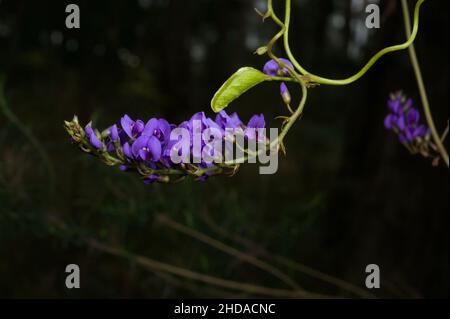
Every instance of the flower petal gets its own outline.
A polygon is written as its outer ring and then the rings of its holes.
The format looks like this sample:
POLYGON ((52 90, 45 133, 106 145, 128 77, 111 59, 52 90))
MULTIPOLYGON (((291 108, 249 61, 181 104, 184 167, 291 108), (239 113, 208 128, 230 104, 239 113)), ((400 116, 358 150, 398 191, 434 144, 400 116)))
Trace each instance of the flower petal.
POLYGON ((103 142, 99 139, 95 133, 90 135, 90 144, 97 149, 100 149, 104 147, 103 142))
POLYGON ((128 137, 133 138, 132 129, 134 125, 134 121, 127 115, 124 115, 121 119, 121 124, 122 128, 128 136, 128 137))
POLYGON ((154 132, 158 127, 158 120, 155 118, 153 118, 149 120, 145 126, 144 130, 142 133, 142 135, 151 136, 155 133, 154 132))
POLYGON ((412 108, 408 111, 407 116, 407 121, 408 125, 416 125, 419 123, 420 117, 419 113, 417 109, 412 108))
POLYGON ((140 151, 147 147, 148 142, 150 138, 151 137, 147 136, 141 135, 133 144, 131 150, 132 150, 132 154, 137 158, 140 154, 140 151))
POLYGON ((390 130, 394 128, 395 125, 398 120, 398 117, 396 115, 392 114, 388 114, 385 119, 384 121, 384 125, 386 129, 390 130))
POLYGON ((129 159, 133 159, 134 158, 133 155, 131 148, 128 142, 126 142, 123 146, 123 152, 125 156, 129 159))
POLYGON ((153 137, 150 137, 147 143, 147 147, 149 151, 150 157, 151 155, 151 160, 155 162, 160 160, 162 152, 162 147, 160 142, 156 137, 152 136, 153 137))
POLYGON ((249 121, 247 127, 254 128, 264 128, 265 126, 265 119, 263 114, 259 114, 261 115, 254 115, 249 121))
POLYGON ((119 140, 119 135, 118 128, 116 124, 115 124, 112 126, 111 127, 109 131, 110 131, 110 137, 113 142, 115 142, 119 140))

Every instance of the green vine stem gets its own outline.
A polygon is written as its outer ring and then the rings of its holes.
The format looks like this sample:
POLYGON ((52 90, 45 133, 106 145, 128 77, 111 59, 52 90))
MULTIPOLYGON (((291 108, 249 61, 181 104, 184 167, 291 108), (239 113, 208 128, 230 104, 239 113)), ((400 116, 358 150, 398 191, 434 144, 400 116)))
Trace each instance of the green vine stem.
MULTIPOLYGON (((449 166, 449 156, 443 144, 443 142, 436 128, 431 111, 430 105, 421 70, 414 44, 412 43, 408 48, 411 61, 415 74, 421 98, 424 111, 426 117, 427 123, 431 131, 433 139, 437 149, 445 163, 448 168, 449 166)), ((406 0, 401 0, 404 20, 405 29, 407 37, 411 37, 411 27, 410 14, 406 0)))
MULTIPOLYGON (((405 43, 398 45, 388 47, 383 49, 374 55, 364 67, 356 74, 345 79, 338 79, 340 80, 326 78, 312 74, 302 67, 292 54, 289 44, 289 30, 291 15, 291 0, 286 0, 286 7, 284 27, 284 44, 287 56, 296 68, 302 75, 309 76, 311 80, 319 84, 332 85, 347 85, 356 81, 366 74, 373 65, 383 56, 389 53, 406 49, 412 45, 418 33, 419 25, 419 15, 421 6, 425 0, 418 0, 415 7, 414 18, 414 26, 409 38, 405 43)), ((280 21, 273 12, 272 16, 278 25, 280 21)))

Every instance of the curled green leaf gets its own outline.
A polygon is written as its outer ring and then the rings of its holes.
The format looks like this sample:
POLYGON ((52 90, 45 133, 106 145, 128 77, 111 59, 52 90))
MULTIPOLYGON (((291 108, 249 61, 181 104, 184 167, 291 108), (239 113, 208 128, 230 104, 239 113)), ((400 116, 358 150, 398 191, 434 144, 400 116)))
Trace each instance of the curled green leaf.
POLYGON ((229 78, 216 93, 213 98, 211 102, 211 106, 214 112, 219 112, 224 109, 232 102, 246 92, 255 86, 265 81, 270 80, 270 77, 260 71, 250 67, 245 67, 240 69, 229 78))

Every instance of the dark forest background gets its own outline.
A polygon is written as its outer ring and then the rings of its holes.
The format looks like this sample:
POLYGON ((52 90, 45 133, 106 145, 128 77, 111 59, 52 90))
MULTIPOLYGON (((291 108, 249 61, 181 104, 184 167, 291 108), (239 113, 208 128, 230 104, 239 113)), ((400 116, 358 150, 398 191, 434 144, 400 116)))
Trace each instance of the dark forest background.
MULTIPOLYGON (((208 0, 72 1, 81 7, 81 29, 68 31, 64 26, 66 1, 0 0, 0 75, 4 81, 9 108, 0 111, 0 297, 250 297, 255 295, 221 288, 142 266, 135 260, 95 246, 94 242, 187 269, 212 276, 274 288, 291 288, 269 273, 194 238, 199 233, 236 248, 248 256, 259 258, 278 266, 304 290, 328 296, 365 297, 370 292, 381 298, 449 297, 448 170, 442 166, 434 168, 428 160, 409 154, 383 126, 389 94, 402 88, 421 107, 413 71, 406 51, 385 56, 361 81, 345 87, 322 86, 311 91, 305 112, 286 140, 287 156, 281 158, 277 175, 262 176, 255 165, 247 165, 234 178, 218 177, 203 183, 188 181, 175 185, 144 185, 135 177, 107 167, 78 151, 70 142, 62 124, 76 113, 84 124, 92 118, 98 127, 107 127, 125 114, 146 119, 157 115, 177 124, 201 109, 212 115, 208 102, 226 78, 241 66, 263 67, 265 59, 252 53, 267 42, 277 29, 271 21, 263 24, 252 8, 264 9, 264 1, 238 0, 208 0), (365 266, 374 263, 381 267, 381 289, 368 292, 365 288, 365 266), (69 290, 64 286, 66 264, 81 265, 81 289, 69 290), (324 277, 319 271, 339 279, 324 277)), ((382 29, 368 32, 363 25, 365 1, 336 0, 324 1, 293 0, 292 50, 308 69, 334 78, 353 74, 370 56, 384 46, 405 41, 400 1, 381 1, 382 29)), ((420 32, 416 44, 437 125, 442 132, 448 121, 448 1, 428 0, 423 6, 420 32)), ((273 119, 284 112, 277 86, 269 83, 256 88, 229 107, 244 119, 262 111, 272 127, 280 123, 273 119)), ((275 1, 282 17, 282 1, 275 1)))

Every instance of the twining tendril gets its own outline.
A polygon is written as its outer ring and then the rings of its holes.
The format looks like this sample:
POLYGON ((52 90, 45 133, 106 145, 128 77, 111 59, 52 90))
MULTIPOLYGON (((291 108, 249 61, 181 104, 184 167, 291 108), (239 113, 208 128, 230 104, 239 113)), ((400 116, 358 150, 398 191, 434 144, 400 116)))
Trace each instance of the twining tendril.
POLYGON ((308 71, 303 67, 299 63, 292 53, 289 43, 289 30, 291 19, 291 0, 286 0, 285 17, 284 23, 278 18, 273 9, 272 0, 268 0, 268 12, 265 17, 271 17, 277 25, 278 25, 283 29, 279 32, 283 34, 283 38, 285 50, 288 57, 295 67, 302 75, 307 76, 314 82, 327 85, 347 85, 356 81, 366 74, 370 69, 380 58, 389 53, 407 49, 415 41, 419 28, 420 9, 425 0, 418 0, 415 7, 414 16, 414 23, 412 32, 409 38, 405 43, 384 48, 374 55, 364 66, 361 70, 352 76, 344 79, 331 79, 316 75, 308 71))

